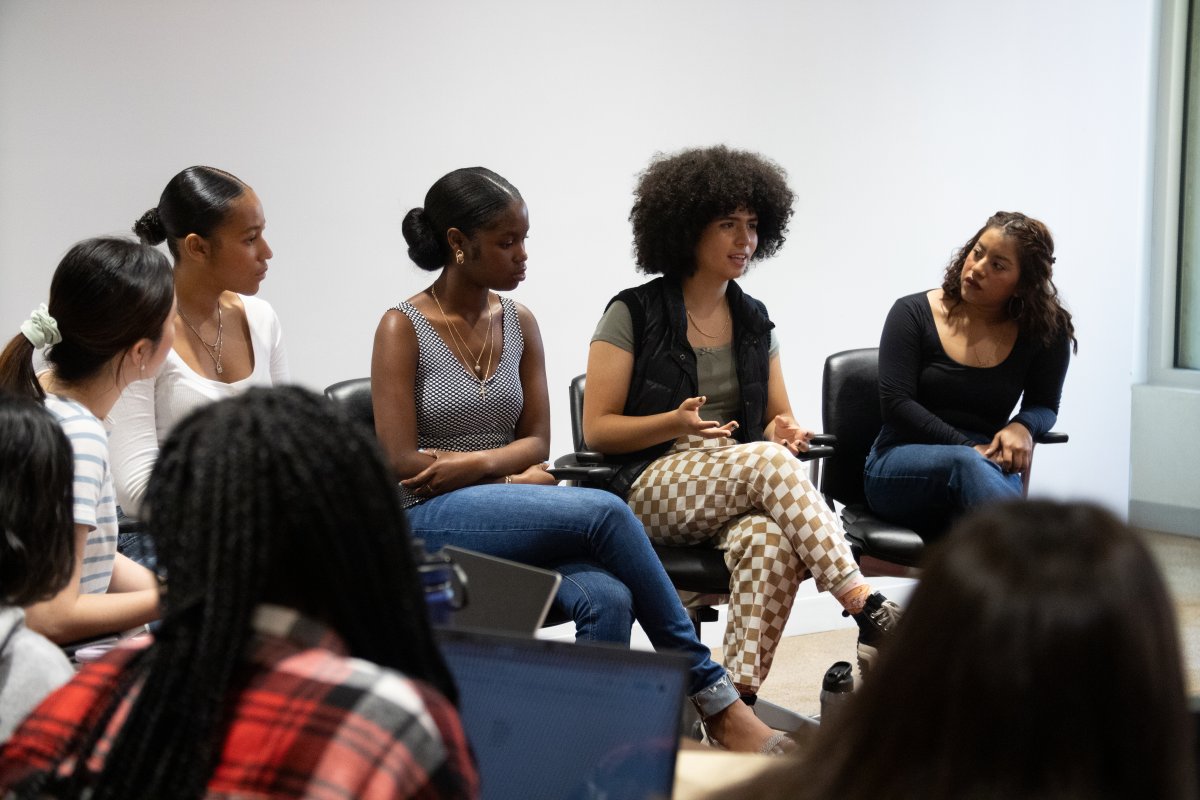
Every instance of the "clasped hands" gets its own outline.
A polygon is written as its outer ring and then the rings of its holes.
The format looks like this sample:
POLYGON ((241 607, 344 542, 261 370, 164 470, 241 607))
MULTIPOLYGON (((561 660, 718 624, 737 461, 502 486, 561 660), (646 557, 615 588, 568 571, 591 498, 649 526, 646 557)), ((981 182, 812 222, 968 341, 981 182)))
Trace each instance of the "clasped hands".
MULTIPOLYGON (((711 420, 706 420, 700 417, 699 410, 706 402, 706 396, 686 398, 675 411, 681 421, 683 433, 697 435, 707 438, 732 438, 739 425, 735 419, 724 424, 711 420)), ((780 414, 775 417, 765 430, 766 439, 785 445, 793 454, 797 455, 809 449, 809 442, 816 433, 799 425, 790 415, 780 414)))
MULTIPOLYGON (((473 452, 462 452, 433 449, 418 450, 423 455, 431 457, 430 464, 414 475, 399 482, 409 492, 425 498, 447 493, 463 487, 485 482, 486 477, 479 451, 473 452)), ((548 471, 549 463, 539 462, 531 465, 521 472, 509 476, 511 483, 538 485, 556 485, 557 481, 548 471)))
POLYGON ((1034 442, 1030 433, 1022 424, 1014 422, 999 430, 989 443, 974 445, 974 449, 986 458, 999 466, 1007 473, 1022 473, 1030 466, 1034 442))

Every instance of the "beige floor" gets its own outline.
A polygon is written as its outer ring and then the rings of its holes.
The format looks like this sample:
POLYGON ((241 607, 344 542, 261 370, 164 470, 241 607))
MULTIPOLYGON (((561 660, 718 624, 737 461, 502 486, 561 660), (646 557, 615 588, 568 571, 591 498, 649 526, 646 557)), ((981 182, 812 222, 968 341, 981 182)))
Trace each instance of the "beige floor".
MULTIPOLYGON (((839 659, 853 662, 856 637, 855 629, 787 637, 781 643, 772 672, 761 692, 762 697, 802 713, 814 714, 819 712, 819 686, 821 678, 828 666, 839 659)), ((1189 689, 1193 695, 1200 695, 1200 539, 1166 534, 1147 532, 1145 536, 1159 562, 1176 603, 1182 646, 1186 662, 1189 689)))

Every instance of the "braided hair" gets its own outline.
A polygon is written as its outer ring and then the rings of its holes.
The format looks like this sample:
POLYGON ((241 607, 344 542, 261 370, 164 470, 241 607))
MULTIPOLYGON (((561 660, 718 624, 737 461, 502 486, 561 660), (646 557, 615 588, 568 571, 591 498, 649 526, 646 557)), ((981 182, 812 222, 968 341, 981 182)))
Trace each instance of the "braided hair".
POLYGON ((78 757, 75 772, 51 793, 72 797, 90 784, 95 799, 140 796, 191 798, 202 796, 220 753, 229 719, 229 699, 237 693, 236 674, 251 636, 252 615, 260 602, 289 606, 328 625, 343 639, 350 654, 428 682, 454 702, 456 688, 434 642, 395 484, 372 436, 323 398, 299 387, 256 389, 200 409, 178 425, 162 449, 146 494, 147 522, 170 580, 161 632, 152 646, 134 657, 122 677, 126 688, 142 684, 98 777, 88 774, 86 762, 118 704, 95 715, 74 752, 78 757))

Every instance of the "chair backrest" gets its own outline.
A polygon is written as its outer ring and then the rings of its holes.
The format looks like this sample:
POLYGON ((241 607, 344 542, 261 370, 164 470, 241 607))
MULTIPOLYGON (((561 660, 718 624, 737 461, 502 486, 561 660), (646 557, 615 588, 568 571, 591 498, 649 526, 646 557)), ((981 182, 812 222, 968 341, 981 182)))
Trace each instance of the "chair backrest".
POLYGON ((821 491, 845 504, 865 503, 862 475, 866 457, 882 425, 878 388, 878 348, 864 348, 838 352, 825 360, 822 388, 822 416, 824 432, 837 435, 836 454, 824 462, 821 472, 821 491))
POLYGON ((587 450, 584 440, 582 424, 583 414, 583 404, 586 381, 586 374, 577 375, 571 382, 569 387, 570 405, 570 411, 572 427, 573 446, 576 452, 587 450))
POLYGON ((342 381, 328 386, 324 392, 326 397, 342 406, 347 412, 351 418, 367 426, 374 433, 375 428, 371 389, 371 379, 367 377, 342 381))

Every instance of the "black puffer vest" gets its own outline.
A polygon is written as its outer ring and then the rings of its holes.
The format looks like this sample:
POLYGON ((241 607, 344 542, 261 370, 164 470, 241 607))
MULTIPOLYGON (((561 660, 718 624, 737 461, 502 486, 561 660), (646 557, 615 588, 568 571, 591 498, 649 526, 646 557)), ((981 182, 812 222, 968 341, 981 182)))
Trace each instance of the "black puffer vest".
MULTIPOLYGON (((696 354, 687 340, 687 320, 681 288, 677 281, 661 277, 640 286, 622 291, 608 302, 622 301, 630 311, 634 335, 634 363, 623 414, 631 416, 649 415, 676 409, 686 398, 698 395, 696 354)), ((770 330, 774 327, 763 304, 743 292, 735 282, 729 281, 726 294, 733 320, 733 343, 737 378, 741 394, 735 438, 742 443, 760 440, 765 424, 769 371, 770 330)), ((609 459, 623 464, 608 486, 610 490, 624 498, 635 480, 649 464, 668 450, 673 442, 667 441, 636 452, 613 456, 609 459)))

